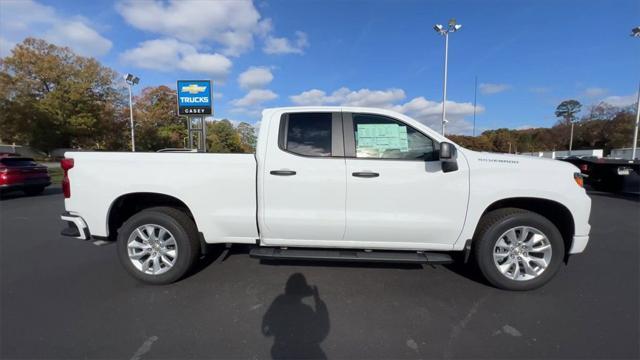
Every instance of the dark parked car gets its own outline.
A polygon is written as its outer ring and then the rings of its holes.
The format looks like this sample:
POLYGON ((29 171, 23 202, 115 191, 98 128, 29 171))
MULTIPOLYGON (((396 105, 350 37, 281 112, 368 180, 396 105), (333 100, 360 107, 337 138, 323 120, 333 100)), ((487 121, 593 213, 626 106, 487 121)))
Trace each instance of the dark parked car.
POLYGON ((633 160, 587 157, 582 157, 572 156, 559 160, 571 163, 579 168, 582 174, 586 175, 584 182, 595 190, 609 192, 622 192, 626 189, 636 193, 639 189, 629 188, 629 186, 625 186, 626 178, 637 177, 640 173, 640 160, 633 160))
POLYGON ((21 190, 30 195, 36 195, 42 193, 46 187, 52 183, 46 166, 36 163, 32 158, 17 156, 10 154, 0 154, 0 192, 6 192, 16 190, 21 190))

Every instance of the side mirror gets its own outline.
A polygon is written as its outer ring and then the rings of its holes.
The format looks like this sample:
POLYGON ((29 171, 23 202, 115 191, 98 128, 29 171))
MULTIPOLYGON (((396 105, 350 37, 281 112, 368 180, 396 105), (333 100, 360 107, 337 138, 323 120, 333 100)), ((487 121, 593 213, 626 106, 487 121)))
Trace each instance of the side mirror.
POLYGON ((440 160, 446 161, 455 158, 456 153, 456 149, 451 143, 447 142, 442 142, 440 145, 440 149, 439 156, 440 160))
POLYGON ((441 162, 443 172, 450 172, 458 170, 458 165, 456 159, 457 152, 456 147, 452 144, 448 142, 441 142, 440 145, 439 157, 441 162))

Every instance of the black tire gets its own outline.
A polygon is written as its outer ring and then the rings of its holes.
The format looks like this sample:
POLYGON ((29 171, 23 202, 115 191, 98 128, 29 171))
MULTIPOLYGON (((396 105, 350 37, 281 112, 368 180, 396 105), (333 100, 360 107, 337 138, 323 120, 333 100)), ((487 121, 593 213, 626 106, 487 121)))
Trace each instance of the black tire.
POLYGON ((557 227, 546 218, 536 213, 521 209, 513 208, 505 208, 492 211, 484 215, 481 219, 473 241, 474 258, 480 270, 486 279, 494 286, 502 289, 519 291, 530 290, 540 287, 548 282, 558 271, 565 255, 564 242, 557 227), (541 231, 549 240, 552 252, 550 261, 546 269, 535 278, 528 280, 517 280, 509 279, 499 271, 493 259, 494 248, 500 237, 508 230, 518 226, 529 226, 541 231))
POLYGON ((42 194, 45 189, 45 186, 38 186, 36 187, 27 187, 23 189, 24 193, 30 196, 38 195, 42 194))
POLYGON ((169 207, 153 207, 142 211, 134 215, 123 224, 118 231, 117 246, 118 257, 126 270, 135 278, 149 284, 161 285, 173 283, 185 276, 195 263, 200 253, 200 247, 197 229, 193 221, 183 212, 177 209, 169 207), (137 269, 129 258, 127 244, 129 237, 138 227, 146 224, 154 224, 162 226, 174 236, 178 250, 174 266, 167 271, 158 275, 147 274, 137 269))

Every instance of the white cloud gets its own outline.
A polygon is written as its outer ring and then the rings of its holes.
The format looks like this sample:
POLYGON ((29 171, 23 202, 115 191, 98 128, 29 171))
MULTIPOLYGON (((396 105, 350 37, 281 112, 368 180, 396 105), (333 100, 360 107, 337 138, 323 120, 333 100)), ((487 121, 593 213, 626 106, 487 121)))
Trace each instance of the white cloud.
POLYGON ((50 42, 59 45, 65 45, 72 48, 81 55, 88 56, 97 56, 107 54, 113 45, 111 41, 103 37, 93 29, 79 21, 72 21, 57 24, 49 31, 45 34, 44 38, 50 42))
POLYGON ((193 46, 174 39, 163 39, 151 40, 143 42, 136 48, 125 51, 121 56, 121 60, 136 67, 162 71, 169 71, 177 69, 190 72, 206 74, 211 76, 216 79, 220 79, 226 77, 231 69, 232 63, 227 57, 216 53, 201 53, 193 46))
POLYGON ((290 99, 294 104, 303 106, 318 105, 324 105, 329 103, 327 96, 325 92, 317 89, 313 89, 311 90, 305 91, 297 95, 290 96, 290 99))
POLYGON ((0 32, 3 37, 0 52, 3 56, 8 54, 11 47, 16 43, 21 41, 27 36, 41 37, 59 46, 67 46, 79 54, 86 56, 98 56, 106 54, 112 47, 112 42, 100 34, 88 24, 86 20, 78 17, 63 17, 57 14, 53 7, 43 5, 33 0, 20 0, 16 1, 4 0, 0 3, 0 32))
POLYGON ((309 90, 290 97, 291 101, 298 105, 337 105, 352 106, 375 107, 389 107, 395 102, 405 98, 405 94, 403 90, 399 89, 377 90, 361 89, 356 91, 352 91, 344 86, 328 95, 323 91, 316 89, 309 90))
POLYGON ((38 26, 44 24, 52 24, 56 22, 57 18, 54 8, 40 4, 32 0, 5 0, 0 3, 0 23, 2 27, 2 32, 5 37, 7 33, 14 35, 19 34, 23 35, 33 29, 33 26, 38 26))
POLYGON ((244 97, 232 101, 231 104, 236 107, 236 110, 240 110, 243 108, 250 108, 257 107, 261 105, 265 102, 278 98, 278 95, 272 91, 267 89, 253 89, 248 92, 244 97))
POLYGON ((266 67, 251 67, 245 71, 238 76, 238 82, 241 88, 248 89, 260 88, 266 86, 272 81, 274 77, 270 69, 266 67))
POLYGON ((223 54, 230 56, 236 56, 249 50, 253 47, 255 34, 262 35, 271 30, 271 24, 270 20, 259 21, 261 16, 251 1, 232 1, 228 0, 210 1, 189 0, 153 1, 140 1, 131 0, 121 2, 115 7, 129 24, 139 29, 166 36, 170 36, 195 45, 208 41, 213 41, 223 46, 223 54))
MULTIPOLYGON (((332 105, 373 107, 386 108, 403 113, 427 125, 436 130, 440 128, 442 109, 442 102, 431 101, 423 97, 416 97, 404 103, 400 102, 405 99, 405 92, 401 89, 374 90, 362 89, 355 91, 343 87, 329 94, 317 89, 308 90, 296 95, 290 96, 290 100, 297 105, 332 105)), ((447 126, 448 133, 470 133, 473 125, 463 119, 473 114, 473 104, 469 102, 465 103, 460 103, 453 101, 447 101, 447 118, 449 122, 447 126)), ((477 113, 481 113, 485 110, 483 106, 477 106, 477 113)))
POLYGON ((270 36, 267 36, 263 50, 266 54, 304 54, 304 49, 309 46, 308 38, 306 33, 300 31, 296 31, 294 40, 290 40, 286 38, 282 38, 270 36))
POLYGON ((603 99, 602 101, 609 104, 610 105, 620 107, 624 107, 632 105, 636 103, 638 98, 638 94, 636 93, 632 94, 623 96, 609 96, 603 99))
MULTIPOLYGON (((431 101, 422 97, 417 97, 404 104, 395 106, 391 109, 405 114, 425 124, 431 128, 436 130, 441 127, 442 107, 442 102, 431 101)), ((465 120, 464 117, 473 115, 473 103, 469 102, 461 103, 447 100, 446 105, 446 117, 449 122, 447 124, 447 133, 462 134, 471 132, 473 125, 465 120)), ((483 106, 479 105, 476 107, 477 113, 481 113, 485 110, 483 106)))
POLYGON ((594 87, 589 87, 583 91, 583 96, 591 98, 594 98, 601 97, 608 93, 608 90, 604 88, 594 87))
POLYGON ((480 83, 479 88, 481 93, 487 95, 496 94, 511 89, 511 86, 507 84, 487 83, 480 83))
POLYGON ((221 78, 226 77, 232 65, 231 61, 224 56, 216 53, 212 54, 206 53, 196 53, 185 54, 182 59, 181 64, 179 64, 179 68, 191 72, 208 74, 215 78, 221 78))

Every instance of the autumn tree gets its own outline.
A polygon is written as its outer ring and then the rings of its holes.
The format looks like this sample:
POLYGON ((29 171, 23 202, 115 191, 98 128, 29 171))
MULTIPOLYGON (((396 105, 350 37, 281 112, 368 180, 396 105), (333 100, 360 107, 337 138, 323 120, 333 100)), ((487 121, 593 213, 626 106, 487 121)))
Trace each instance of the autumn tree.
POLYGON ((176 91, 164 85, 156 87, 148 87, 142 90, 141 94, 135 98, 134 109, 134 118, 136 130, 136 144, 137 150, 144 151, 155 151, 165 148, 180 148, 184 147, 184 140, 187 136, 187 121, 185 117, 181 117, 177 114, 176 105, 176 91))
POLYGON ((118 113, 125 99, 123 89, 117 85, 117 73, 101 64, 94 59, 77 55, 68 48, 50 44, 43 40, 28 38, 15 46, 10 55, 0 60, 0 126, 3 130, 2 140, 30 145, 45 151, 60 147, 95 148, 107 148, 118 145, 124 133, 124 120, 118 113))

